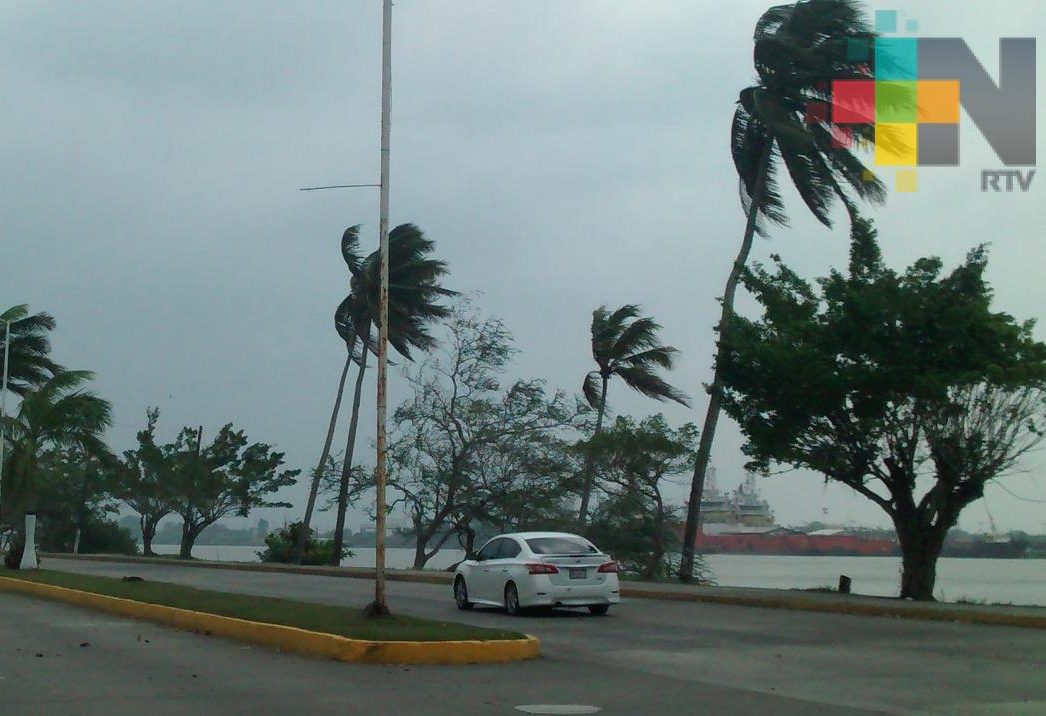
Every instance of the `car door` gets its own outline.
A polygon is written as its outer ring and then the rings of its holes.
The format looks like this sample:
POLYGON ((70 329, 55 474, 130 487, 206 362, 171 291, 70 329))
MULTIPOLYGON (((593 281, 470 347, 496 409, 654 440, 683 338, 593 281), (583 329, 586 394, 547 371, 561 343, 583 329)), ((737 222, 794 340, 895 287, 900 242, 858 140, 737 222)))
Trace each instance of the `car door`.
POLYGON ((500 547, 503 540, 499 538, 490 541, 477 553, 476 562, 471 571, 471 577, 468 581, 469 593, 474 600, 483 601, 495 601, 500 604, 501 595, 491 596, 497 589, 494 583, 496 574, 500 574, 500 568, 495 565, 500 547))
MULTIPOLYGON (((520 564, 521 547, 513 538, 502 538, 496 558, 491 565, 492 588, 492 600, 502 603, 504 599, 504 591, 506 583, 511 579, 518 579, 518 570, 512 569, 520 564)), ((528 587, 516 584, 520 592, 529 591, 528 587)))

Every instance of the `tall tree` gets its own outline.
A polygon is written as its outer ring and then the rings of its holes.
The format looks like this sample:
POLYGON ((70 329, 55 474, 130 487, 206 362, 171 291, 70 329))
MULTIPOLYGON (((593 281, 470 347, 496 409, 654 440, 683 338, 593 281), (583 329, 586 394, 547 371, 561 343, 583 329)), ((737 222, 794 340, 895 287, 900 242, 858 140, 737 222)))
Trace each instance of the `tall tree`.
POLYGON ((671 429, 661 414, 637 422, 629 417, 618 417, 613 425, 592 440, 586 449, 593 457, 600 485, 611 497, 606 516, 610 529, 597 530, 595 537, 617 557, 628 562, 646 579, 663 575, 667 548, 675 539, 668 523, 672 511, 662 492, 670 480, 691 470, 697 437, 697 428, 689 422, 678 429, 671 429), (626 530, 613 529, 622 526, 613 519, 617 515, 626 516, 629 526, 626 530))
POLYGON ((196 429, 184 428, 172 446, 164 451, 171 466, 174 500, 173 511, 182 517, 183 523, 179 558, 189 559, 196 539, 205 528, 227 515, 247 516, 250 510, 259 507, 291 507, 290 503, 270 500, 270 495, 294 483, 299 470, 280 470, 285 456, 263 443, 249 444, 246 434, 227 423, 218 433, 210 445, 201 447, 196 429))
MULTIPOLYGON (((24 392, 17 415, 2 418, 9 446, 3 473, 3 514, 10 520, 37 508, 39 463, 46 450, 59 447, 76 447, 87 455, 104 456, 110 454, 103 438, 104 431, 111 424, 111 408, 108 402, 85 388, 93 376, 89 371, 58 370, 56 374, 24 392)), ((25 526, 17 519, 17 528, 20 532, 25 526)))
MULTIPOLYGON (((389 293, 388 297, 389 343, 404 359, 411 360, 413 349, 428 351, 436 344, 428 329, 431 323, 449 315, 449 309, 438 301, 458 294, 454 291, 444 288, 440 282, 449 273, 445 262, 431 257, 436 246, 417 226, 408 223, 397 226, 389 233, 389 293)), ((371 331, 376 338, 379 317, 380 263, 379 251, 374 251, 358 264, 350 282, 351 292, 339 307, 335 317, 336 328, 344 340, 352 333, 366 350, 361 351, 339 489, 332 561, 343 550, 345 519, 349 498, 362 388, 368 350, 377 353, 371 331)), ((346 261, 352 271, 353 264, 347 256, 346 261)))
MULTIPOLYGON (((661 345, 659 334, 661 326, 650 317, 642 317, 640 306, 629 304, 611 313, 605 305, 593 311, 591 327, 591 351, 598 368, 586 375, 583 385, 583 393, 589 405, 597 411, 593 438, 600 434, 607 405, 607 396, 610 380, 616 376, 622 379, 628 387, 658 401, 672 400, 689 407, 689 398, 663 380, 657 373, 658 368, 671 369, 678 351, 673 347, 661 345)), ((584 526, 587 520, 593 485, 593 464, 591 458, 586 458, 582 475, 581 502, 578 517, 579 525, 584 526)))
POLYGON ((467 534, 470 523, 494 516, 500 521, 511 521, 511 503, 521 499, 520 491, 526 483, 542 486, 535 499, 549 489, 545 481, 565 474, 558 468, 538 480, 532 471, 553 465, 547 455, 564 432, 573 430, 584 407, 569 401, 563 392, 549 392, 541 381, 517 381, 503 389, 500 378, 513 353, 510 334, 500 320, 480 317, 467 308, 459 308, 448 322, 448 339, 438 353, 428 357, 408 379, 414 394, 397 408, 393 416, 394 433, 390 446, 390 485, 401 495, 396 502, 406 507, 416 540, 414 568, 421 568, 454 534, 467 534), (507 464, 496 460, 497 453, 512 453, 516 457, 507 464), (515 463, 528 458, 535 461, 525 469, 515 463))
POLYGON ((702 427, 690 492, 679 577, 688 582, 693 574, 694 547, 700 516, 700 504, 722 400, 723 383, 719 355, 729 329, 738 281, 747 263, 755 233, 767 235, 766 222, 781 225, 787 221, 777 175, 782 163, 802 200, 820 223, 830 227, 832 207, 838 199, 853 217, 859 199, 879 204, 886 198, 883 185, 851 150, 852 146, 875 140, 873 125, 854 125, 844 137, 830 122, 826 107, 831 101, 832 80, 867 80, 875 78, 872 60, 854 49, 868 46, 874 35, 862 18, 858 3, 847 0, 807 0, 769 8, 755 26, 753 57, 758 83, 741 90, 731 129, 731 152, 739 178, 741 200, 747 219, 741 245, 729 273, 721 301, 721 315, 717 326, 718 342, 712 383, 707 387, 709 402, 702 427))
POLYGON ((734 317, 723 353, 724 405, 748 438, 744 449, 763 472, 773 464, 811 469, 858 492, 884 510, 894 524, 902 552, 901 597, 932 600, 936 563, 946 536, 964 508, 984 495, 985 485, 1016 467, 1022 456, 1041 443, 1046 427, 1046 345, 1033 339, 1031 325, 991 309, 992 292, 985 280, 986 255, 982 247, 971 252, 964 263, 946 275, 938 258, 921 259, 900 275, 884 267, 871 225, 863 220, 855 222, 849 275, 834 272, 819 281, 819 291, 778 261, 774 273, 758 267, 744 278, 764 310, 761 320, 734 317))
POLYGON ((147 424, 145 429, 137 433, 138 448, 123 452, 123 459, 115 466, 114 494, 139 515, 144 556, 153 556, 152 545, 160 520, 173 511, 174 503, 173 446, 157 444, 155 431, 160 409, 152 407, 147 409, 147 424))

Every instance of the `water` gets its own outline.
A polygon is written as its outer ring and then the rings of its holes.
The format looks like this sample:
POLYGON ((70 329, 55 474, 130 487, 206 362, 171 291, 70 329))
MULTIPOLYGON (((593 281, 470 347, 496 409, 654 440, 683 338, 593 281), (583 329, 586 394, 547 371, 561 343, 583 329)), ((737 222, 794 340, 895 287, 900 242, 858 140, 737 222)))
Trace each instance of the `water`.
MULTIPOLYGON (((825 587, 836 588, 840 574, 851 576, 853 593, 878 596, 897 596, 901 564, 900 557, 833 557, 734 555, 717 554, 704 557, 718 584, 724 586, 803 589, 825 587)), ((1046 560, 971 559, 943 558, 938 561, 938 575, 935 596, 942 601, 968 600, 1046 606, 1046 560)), ((257 553, 263 547, 201 545, 194 548, 193 556, 205 560, 252 562, 257 560, 257 553)), ((414 550, 406 548, 388 548, 386 555, 387 567, 394 569, 407 569, 413 565, 414 550)), ((443 549, 428 562, 427 569, 443 569, 463 558, 462 550, 443 549)), ((345 566, 374 567, 374 549, 353 547, 354 558, 344 561, 345 566)), ((177 545, 153 545, 157 554, 176 554, 177 545)))

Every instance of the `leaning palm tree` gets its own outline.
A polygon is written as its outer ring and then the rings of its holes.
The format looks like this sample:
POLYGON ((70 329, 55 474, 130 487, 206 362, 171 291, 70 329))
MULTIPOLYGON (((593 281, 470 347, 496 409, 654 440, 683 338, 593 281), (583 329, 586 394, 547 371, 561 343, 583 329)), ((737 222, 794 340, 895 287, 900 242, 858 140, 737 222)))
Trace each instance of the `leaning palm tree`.
MULTIPOLYGON (((339 487, 333 556, 339 555, 341 551, 362 389, 368 354, 377 352, 375 337, 377 330, 380 255, 376 250, 364 258, 359 252, 358 225, 347 229, 342 238, 342 255, 351 273, 350 292, 335 311, 335 329, 346 345, 347 355, 323 451, 313 478, 304 524, 309 527, 323 469, 327 464, 349 366, 354 363, 358 366, 347 442, 339 487)), ((414 224, 402 224, 389 233, 389 342, 398 353, 409 360, 413 349, 428 350, 435 344, 427 329, 429 323, 448 316, 449 310, 438 302, 440 298, 455 296, 456 292, 443 288, 440 281, 448 272, 445 262, 431 258, 435 244, 414 224)), ((308 529, 300 530, 296 559, 303 553, 308 529)))
MULTIPOLYGON (((754 62, 758 83, 741 90, 731 129, 731 151, 740 182, 741 203, 748 217, 741 245, 728 277, 721 303, 721 315, 717 329, 719 350, 727 342, 726 328, 732 315, 737 284, 746 266, 755 233, 766 236, 768 223, 782 225, 787 222, 777 175, 782 164, 807 207, 822 224, 830 227, 832 207, 838 200, 852 217, 856 214, 858 200, 883 203, 886 189, 850 149, 875 139, 872 125, 855 125, 845 137, 830 122, 825 108, 831 101, 832 80, 869 80, 875 78, 870 57, 862 56, 875 35, 862 18, 858 4, 849 0, 807 0, 768 9, 757 22, 754 35, 754 62)), ((722 377, 717 359, 712 382, 708 387, 709 403, 701 433, 690 494, 679 575, 684 581, 691 578, 702 491, 721 405, 722 377)))
MULTIPOLYGON (((99 457, 110 455, 102 436, 111 421, 111 408, 108 402, 83 387, 94 377, 90 372, 61 370, 38 386, 25 391, 17 414, 2 419, 10 449, 3 472, 4 513, 10 518, 35 509, 37 496, 36 483, 41 455, 49 447, 79 447, 85 454, 99 457)), ((24 539, 23 520, 18 525, 19 535, 24 539)))
MULTIPOLYGON (((689 398, 657 375, 658 368, 671 369, 678 351, 674 347, 661 345, 658 333, 661 326, 650 317, 640 317, 640 306, 629 304, 610 313, 605 305, 594 310, 591 325, 591 350, 598 368, 586 375, 583 385, 583 393, 587 402, 596 410, 596 422, 593 438, 601 432, 607 401, 608 386, 612 377, 617 376, 630 388, 658 401, 671 400, 689 407, 689 398)), ((582 475, 582 490, 578 521, 580 527, 586 524, 593 485, 593 463, 591 454, 587 452, 582 475)))
POLYGON ((61 368, 49 359, 50 345, 48 334, 55 326, 55 319, 48 313, 29 314, 28 306, 24 304, 12 307, 0 315, 0 355, 4 355, 7 330, 7 322, 10 321, 10 346, 7 351, 8 377, 8 389, 18 395, 24 395, 32 386, 39 385, 61 368))

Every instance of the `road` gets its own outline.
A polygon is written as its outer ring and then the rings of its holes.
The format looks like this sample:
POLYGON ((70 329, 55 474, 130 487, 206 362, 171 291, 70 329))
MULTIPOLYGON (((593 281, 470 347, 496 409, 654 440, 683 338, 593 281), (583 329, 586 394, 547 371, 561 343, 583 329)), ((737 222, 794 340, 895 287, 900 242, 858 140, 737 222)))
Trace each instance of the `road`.
MULTIPOLYGON (((605 714, 857 714, 861 713, 1046 714, 1046 631, 636 599, 618 606, 604 619, 566 612, 514 620, 495 610, 456 611, 446 585, 389 582, 389 606, 404 614, 520 629, 541 637, 544 659, 512 665, 452 667, 391 667, 350 665, 283 654, 0 592, 0 714, 17 714, 232 714, 331 713, 506 714, 525 704, 575 704, 599 706, 605 714)), ((315 576, 194 569, 172 566, 48 560, 49 568, 113 576, 134 575, 198 587, 349 605, 366 604, 372 592, 369 581, 315 576)))

